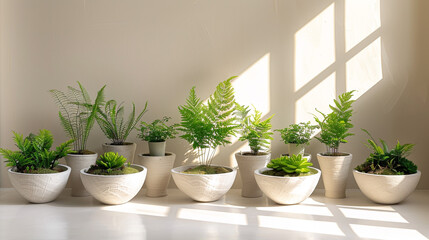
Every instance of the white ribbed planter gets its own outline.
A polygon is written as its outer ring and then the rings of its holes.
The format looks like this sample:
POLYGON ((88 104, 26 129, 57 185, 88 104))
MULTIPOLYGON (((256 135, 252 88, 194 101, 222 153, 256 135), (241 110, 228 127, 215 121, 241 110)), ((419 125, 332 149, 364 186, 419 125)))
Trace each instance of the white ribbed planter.
POLYGON ((256 181, 264 194, 275 202, 279 204, 297 204, 303 201, 309 197, 313 192, 320 178, 321 173, 318 169, 309 167, 313 169, 317 170, 317 173, 312 175, 296 177, 285 177, 265 175, 261 173, 267 170, 272 170, 269 168, 265 168, 259 169, 254 171, 256 181))
POLYGON ((137 145, 136 143, 131 143, 127 142, 123 145, 111 145, 110 143, 106 143, 102 144, 103 153, 108 152, 114 152, 125 157, 129 163, 134 163, 134 158, 137 145))
POLYGON ((241 153, 235 153, 235 157, 237 161, 242 182, 242 196, 251 198, 260 197, 262 196, 262 192, 258 186, 255 179, 254 175, 254 171, 261 168, 265 167, 270 160, 272 154, 268 153, 262 153, 265 155, 244 155, 241 153))
POLYGON ((31 174, 15 172, 12 168, 9 168, 8 171, 9 178, 13 186, 23 198, 30 202, 35 203, 43 203, 50 202, 54 200, 58 197, 65 187, 71 171, 71 168, 67 166, 60 164, 56 167, 63 170, 62 172, 46 174, 31 174))
POLYGON ((148 142, 149 150, 149 154, 152 156, 164 156, 165 154, 166 145, 166 141, 162 142, 148 142))
POLYGON ((175 168, 171 170, 173 178, 178 188, 187 195, 195 201, 206 202, 216 201, 226 194, 231 188, 236 176, 237 170, 228 167, 224 167, 232 170, 231 172, 218 174, 191 174, 181 173, 191 167, 196 167, 194 166, 181 166, 175 168))
POLYGON ((151 197, 161 197, 167 195, 167 188, 171 175, 171 169, 173 168, 176 156, 174 153, 166 153, 165 156, 151 156, 147 154, 139 154, 136 160, 136 163, 143 166, 147 168, 148 172, 145 182, 145 186, 147 189, 146 196, 151 197))
POLYGON ((325 191, 325 196, 329 198, 345 198, 346 194, 345 192, 347 179, 351 168, 352 154, 348 153, 343 153, 347 156, 325 156, 317 153, 317 157, 322 173, 322 178, 324 183, 325 191))
POLYGON ((113 205, 126 203, 136 196, 142 187, 146 178, 147 170, 145 167, 138 165, 132 164, 131 167, 135 168, 140 171, 138 173, 119 175, 97 175, 85 173, 89 168, 83 169, 79 172, 82 179, 83 184, 88 192, 96 199, 101 202, 105 204, 113 205))
POLYGON ((406 199, 415 189, 420 179, 421 175, 420 171, 414 174, 404 175, 382 175, 365 173, 354 170, 353 173, 355 179, 360 189, 365 196, 371 200, 377 203, 386 204, 396 204, 406 199))
POLYGON ((89 196, 89 194, 85 189, 85 188, 82 183, 80 176, 80 170, 85 168, 89 168, 91 165, 95 164, 97 157, 97 153, 93 153, 95 154, 69 154, 65 156, 65 158, 67 165, 71 167, 71 172, 70 176, 72 189, 71 194, 72 196, 77 197, 82 197, 89 196))
MULTIPOLYGON (((305 153, 302 157, 302 158, 307 159, 308 162, 312 161, 311 160, 311 154, 305 153)), ((289 156, 289 154, 281 154, 281 156, 289 156)))
POLYGON ((307 145, 303 144, 298 144, 300 145, 290 143, 286 145, 288 145, 288 153, 291 155, 299 155, 299 154, 303 155, 305 151, 305 146, 307 145))

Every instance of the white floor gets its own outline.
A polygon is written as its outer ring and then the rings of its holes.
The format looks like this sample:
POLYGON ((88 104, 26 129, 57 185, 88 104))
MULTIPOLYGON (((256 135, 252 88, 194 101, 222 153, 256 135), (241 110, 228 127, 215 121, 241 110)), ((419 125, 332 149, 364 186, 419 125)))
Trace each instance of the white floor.
POLYGON ((279 239, 405 239, 409 240, 429 239, 429 191, 416 191, 403 203, 391 206, 374 204, 368 200, 357 190, 348 190, 348 198, 337 200, 323 198, 323 190, 317 190, 309 199, 298 205, 280 206, 265 198, 248 199, 240 197, 240 190, 232 190, 221 200, 211 203, 199 203, 193 201, 176 189, 169 189, 169 196, 161 198, 148 198, 141 193, 127 204, 116 206, 102 205, 91 197, 78 198, 70 197, 69 188, 54 202, 46 204, 30 204, 20 197, 14 189, 0 189, 0 240, 19 239, 104 239, 207 239, 266 239, 270 240, 279 239))

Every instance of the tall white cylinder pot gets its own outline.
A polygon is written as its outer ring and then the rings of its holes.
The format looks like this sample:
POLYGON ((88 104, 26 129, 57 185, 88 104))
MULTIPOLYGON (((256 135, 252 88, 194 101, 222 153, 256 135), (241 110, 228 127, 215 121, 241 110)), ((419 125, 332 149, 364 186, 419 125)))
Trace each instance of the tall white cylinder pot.
POLYGON ((134 158, 137 145, 136 143, 126 142, 122 145, 113 145, 110 143, 106 143, 102 144, 102 148, 104 153, 107 152, 114 152, 119 154, 123 156, 128 160, 126 161, 132 164, 134 162, 134 158))
POLYGON ((70 178, 72 188, 71 195, 74 197, 83 197, 91 195, 86 191, 86 190, 82 183, 80 175, 80 170, 85 168, 89 168, 91 165, 95 164, 97 157, 97 153, 94 153, 90 154, 69 154, 65 156, 65 158, 67 165, 71 167, 71 171, 70 178))
POLYGON ((270 161, 271 155, 270 153, 261 153, 261 155, 251 155, 245 152, 241 153, 240 152, 235 154, 235 157, 237 161, 242 182, 242 197, 254 198, 262 196, 262 192, 255 180, 254 171, 258 169, 266 167, 267 163, 270 161))
POLYGON ((329 198, 346 198, 346 184, 348 176, 350 171, 352 159, 352 154, 348 153, 342 153, 345 155, 339 156, 326 156, 319 153, 317 157, 322 173, 322 178, 324 183, 325 191, 325 196, 329 198))

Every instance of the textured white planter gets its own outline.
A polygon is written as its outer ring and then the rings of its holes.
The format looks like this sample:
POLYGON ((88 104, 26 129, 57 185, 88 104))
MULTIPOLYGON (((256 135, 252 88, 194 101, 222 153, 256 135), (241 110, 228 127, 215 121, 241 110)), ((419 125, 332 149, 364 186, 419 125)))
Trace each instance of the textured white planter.
POLYGON ((167 195, 167 188, 171 175, 171 169, 173 168, 176 156, 174 153, 166 153, 166 156, 151 156, 147 154, 139 154, 136 160, 136 163, 143 166, 147 168, 148 171, 147 176, 145 181, 145 185, 147 189, 146 196, 151 197, 161 197, 167 195))
POLYGON ((311 168, 317 170, 317 173, 312 175, 297 177, 286 177, 272 176, 261 174, 267 170, 272 170, 269 168, 263 168, 254 171, 255 178, 257 183, 266 196, 273 200, 275 202, 279 204, 296 204, 301 202, 308 198, 313 192, 320 178, 321 172, 315 168, 311 168))
POLYGON ((162 142, 148 142, 149 150, 149 154, 152 156, 164 156, 165 154, 166 145, 166 141, 162 142))
POLYGON ((8 171, 9 178, 13 186, 18 192, 18 193, 28 201, 34 203, 43 203, 50 202, 54 200, 58 197, 65 187, 71 171, 71 168, 67 166, 59 164, 57 167, 65 171, 57 173, 43 174, 31 174, 15 172, 12 168, 9 168, 8 171))
POLYGON ((95 164, 97 157, 97 153, 93 153, 95 154, 69 154, 65 156, 65 158, 67 165, 71 167, 71 184, 72 188, 71 195, 75 197, 82 197, 89 196, 89 194, 85 189, 85 188, 82 183, 80 176, 80 170, 85 168, 89 168, 91 165, 95 164))
POLYGON ((134 162, 134 158, 137 145, 136 143, 126 143, 123 145, 112 145, 109 143, 105 143, 103 144, 102 145, 103 153, 108 152, 114 152, 119 154, 120 155, 124 156, 127 160, 127 162, 132 163, 134 162))
POLYGON ((360 189, 365 196, 371 200, 377 203, 386 204, 396 204, 406 199, 415 189, 420 179, 421 173, 419 170, 416 174, 402 175, 381 175, 364 173, 354 170, 353 173, 355 179, 360 189))
MULTIPOLYGON (((302 158, 307 159, 308 162, 312 161, 311 160, 311 154, 305 153, 302 157, 302 158)), ((282 154, 282 156, 289 156, 289 154, 282 154)))
POLYGON ((317 153, 317 157, 322 173, 322 178, 324 183, 325 191, 325 196, 329 198, 345 198, 346 196, 345 189, 347 180, 351 167, 352 158, 352 154, 348 153, 343 153, 347 156, 325 156, 317 153))
POLYGON ((241 153, 235 153, 235 157, 237 161, 242 182, 242 196, 251 198, 260 197, 262 196, 262 192, 258 186, 255 179, 254 175, 254 171, 261 168, 265 167, 270 160, 271 154, 266 152, 265 155, 244 155, 241 153))
POLYGON ((232 171, 228 173, 214 174, 187 174, 182 172, 193 166, 180 166, 182 167, 177 167, 171 170, 173 178, 178 188, 187 195, 195 201, 206 202, 216 201, 226 194, 232 186, 235 179, 237 173, 236 169, 231 169, 232 171))
POLYGON ((297 145, 298 144, 293 144, 289 143, 288 146, 288 153, 291 155, 296 155, 300 154, 303 155, 305 150, 305 146, 306 146, 305 144, 301 144, 297 145))
POLYGON ((96 199, 101 202, 105 204, 113 205, 126 203, 136 196, 142 187, 146 178, 147 170, 145 167, 138 165, 133 164, 132 167, 140 171, 137 173, 121 175, 97 175, 85 173, 89 168, 83 169, 79 172, 82 179, 83 184, 88 192, 96 199))

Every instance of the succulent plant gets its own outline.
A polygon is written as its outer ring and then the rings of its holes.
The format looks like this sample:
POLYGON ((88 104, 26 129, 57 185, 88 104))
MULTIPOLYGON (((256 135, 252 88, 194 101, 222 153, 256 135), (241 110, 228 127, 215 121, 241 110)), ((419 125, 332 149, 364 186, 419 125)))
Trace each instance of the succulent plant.
MULTIPOLYGON (((298 175, 302 173, 307 173, 310 171, 309 166, 312 166, 313 164, 309 162, 304 158, 303 159, 301 155, 294 155, 290 156, 282 156, 278 158, 274 159, 273 159, 268 163, 267 167, 272 169, 276 172, 281 173, 285 173, 282 175, 290 174, 295 175, 293 174, 298 175)), ((275 174, 278 175, 280 174, 275 174)))

